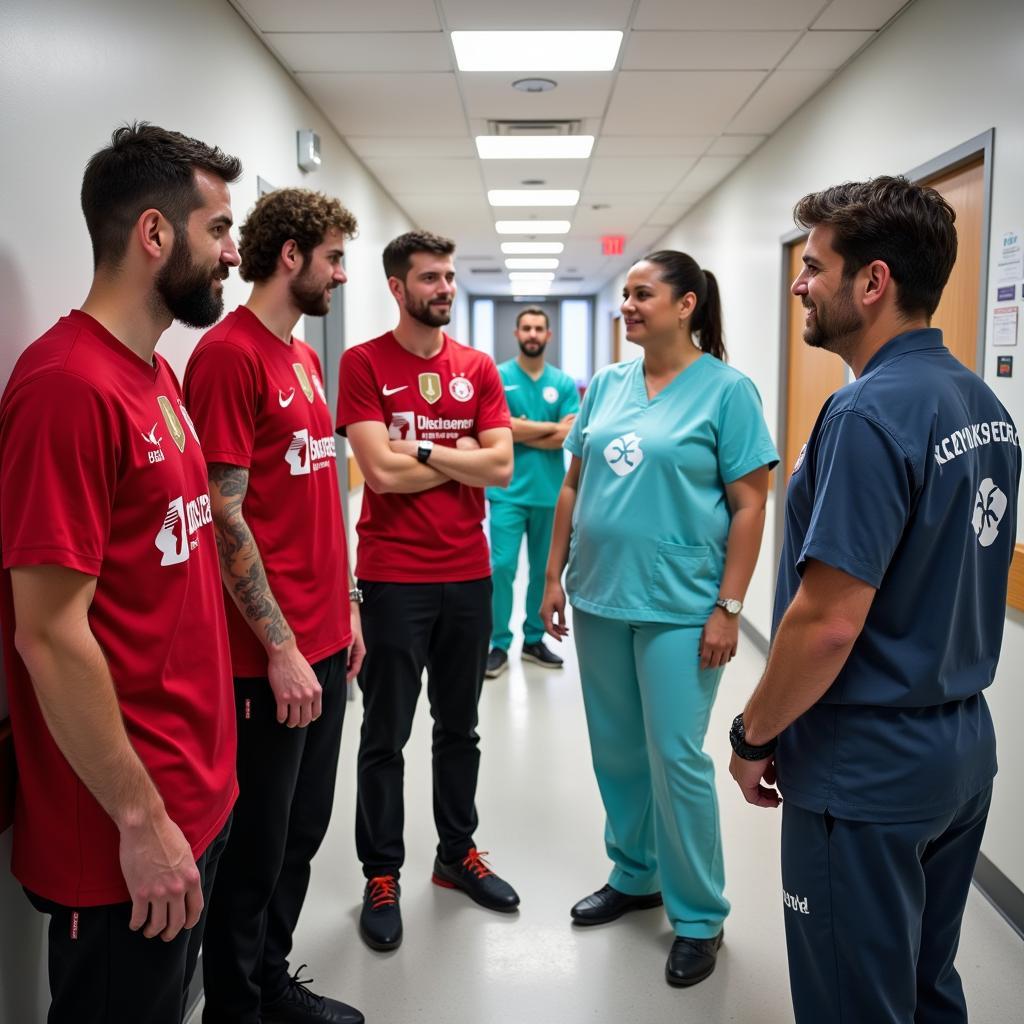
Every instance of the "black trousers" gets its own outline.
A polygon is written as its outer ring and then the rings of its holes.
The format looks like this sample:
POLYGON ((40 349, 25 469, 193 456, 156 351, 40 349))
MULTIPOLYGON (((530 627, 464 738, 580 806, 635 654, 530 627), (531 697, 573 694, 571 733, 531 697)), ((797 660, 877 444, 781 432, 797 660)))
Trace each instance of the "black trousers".
POLYGON ((876 823, 837 819, 784 803, 782 830, 782 881, 791 989, 797 1024, 966 1024, 968 1017, 960 978, 954 964, 963 914, 989 810, 991 785, 955 810, 936 818, 912 822, 876 823))
POLYGON ((51 917, 48 931, 50 1002, 47 1024, 180 1024, 184 1015, 185 1000, 195 968, 208 917, 210 894, 230 827, 230 820, 198 860, 205 906, 197 926, 190 930, 182 929, 173 941, 165 942, 158 937, 150 939, 129 929, 132 907, 130 902, 77 909, 58 904, 25 890, 34 908, 51 917))
POLYGON ((367 878, 383 874, 399 875, 404 859, 404 747, 410 735, 424 667, 428 674, 427 690, 433 721, 433 810, 439 838, 438 854, 445 863, 463 858, 473 845, 473 835, 478 823, 475 800, 479 764, 478 705, 491 628, 491 581, 489 577, 467 582, 427 584, 359 582, 364 594, 362 624, 367 653, 359 679, 365 702, 358 761, 357 851, 367 878))
POLYGON ((258 1024, 262 1002, 277 999, 287 987, 292 936, 307 892, 311 862, 327 831, 332 809, 345 706, 347 650, 343 650, 311 666, 323 688, 321 717, 305 728, 290 728, 277 722, 274 695, 266 678, 235 678, 240 796, 235 808, 231 839, 224 853, 212 897, 203 953, 205 1004, 203 1019, 207 1024, 258 1024))

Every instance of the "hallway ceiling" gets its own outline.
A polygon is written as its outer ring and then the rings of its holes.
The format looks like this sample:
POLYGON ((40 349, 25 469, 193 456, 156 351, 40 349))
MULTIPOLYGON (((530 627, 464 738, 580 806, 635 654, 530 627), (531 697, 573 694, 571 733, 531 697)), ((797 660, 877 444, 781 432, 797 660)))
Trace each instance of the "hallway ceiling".
POLYGON ((391 196, 418 226, 455 238, 460 286, 472 293, 507 294, 511 288, 499 243, 531 236, 496 234, 497 219, 568 219, 569 234, 542 238, 565 242, 551 295, 591 294, 651 246, 697 202, 714 188, 887 24, 907 0, 535 0, 288 0, 229 0, 391 196), (451 38, 452 30, 618 30, 624 33, 615 68, 606 72, 464 72, 457 69, 451 38), (479 160, 474 141, 496 121, 579 120, 579 133, 597 137, 588 160, 479 160), (577 189, 582 193, 577 207, 490 207, 486 191, 524 187, 577 189), (512 81, 525 77, 554 79, 556 89, 527 94, 512 87, 512 81), (624 255, 602 256, 602 235, 625 235, 624 255))

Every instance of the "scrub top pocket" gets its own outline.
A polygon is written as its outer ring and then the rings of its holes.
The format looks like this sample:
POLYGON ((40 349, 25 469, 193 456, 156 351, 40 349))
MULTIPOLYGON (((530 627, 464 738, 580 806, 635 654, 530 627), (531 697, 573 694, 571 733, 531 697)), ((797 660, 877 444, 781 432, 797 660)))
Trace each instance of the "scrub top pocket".
POLYGON ((707 616, 713 607, 719 590, 720 572, 711 555, 711 549, 706 545, 684 545, 660 540, 657 548, 651 586, 649 606, 651 610, 667 612, 674 616, 684 615, 707 616))

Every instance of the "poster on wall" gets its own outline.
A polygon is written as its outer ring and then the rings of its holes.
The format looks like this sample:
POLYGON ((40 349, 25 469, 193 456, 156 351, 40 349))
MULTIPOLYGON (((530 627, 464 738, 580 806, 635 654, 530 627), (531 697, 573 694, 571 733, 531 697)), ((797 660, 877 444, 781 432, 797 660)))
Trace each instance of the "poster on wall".
POLYGON ((1003 285, 1014 284, 1024 278, 1024 256, 1022 252, 1020 231, 1015 230, 1003 232, 996 270, 996 285, 1003 285))
POLYGON ((1016 346, 1018 342, 1018 306, 996 307, 993 311, 993 345, 1001 347, 1016 346))

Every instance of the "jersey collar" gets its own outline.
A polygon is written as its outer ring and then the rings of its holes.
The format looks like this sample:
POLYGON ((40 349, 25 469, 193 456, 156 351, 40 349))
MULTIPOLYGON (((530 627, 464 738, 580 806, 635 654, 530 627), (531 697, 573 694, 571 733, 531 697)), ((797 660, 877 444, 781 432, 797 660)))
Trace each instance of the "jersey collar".
POLYGON ((888 341, 876 352, 865 366, 861 376, 877 368, 885 362, 904 354, 915 351, 938 349, 943 348, 943 341, 942 330, 935 328, 925 328, 910 331, 900 334, 888 341))

